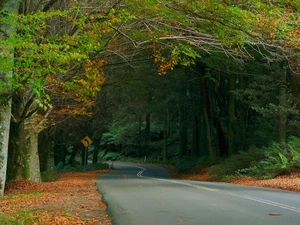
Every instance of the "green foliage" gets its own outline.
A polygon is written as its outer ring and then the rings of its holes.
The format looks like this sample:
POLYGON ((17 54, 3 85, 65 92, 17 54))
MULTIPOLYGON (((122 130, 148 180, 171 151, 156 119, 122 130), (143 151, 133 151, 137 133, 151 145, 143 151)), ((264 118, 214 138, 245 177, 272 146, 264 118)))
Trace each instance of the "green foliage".
POLYGON ((114 152, 110 152, 106 154, 103 158, 103 160, 106 160, 104 161, 109 160, 116 160, 122 155, 119 153, 114 152))
POLYGON ((211 172, 216 175, 220 176, 227 175, 233 175, 235 174, 237 170, 243 169, 248 167, 252 165, 251 164, 257 160, 263 159, 264 158, 264 154, 262 150, 261 150, 257 148, 253 147, 250 150, 246 151, 241 151, 237 154, 233 155, 230 157, 224 160, 224 162, 213 167, 212 166, 211 172))
POLYGON ((211 170, 212 174, 217 178, 221 178, 222 177, 226 179, 230 178, 231 176, 235 176, 239 177, 248 175, 266 179, 272 178, 282 174, 288 173, 300 170, 300 139, 295 137, 289 137, 286 143, 283 142, 279 143, 271 143, 269 147, 256 148, 252 147, 249 151, 242 151, 237 154, 232 156, 228 158, 222 163, 213 167, 211 170))
POLYGON ((104 133, 102 138, 102 142, 106 144, 111 144, 118 145, 122 143, 123 144, 132 144, 132 140, 133 141, 138 129, 139 124, 137 122, 133 122, 131 123, 127 123, 124 125, 119 125, 113 124, 110 129, 110 132, 104 133))
POLYGON ((178 160, 175 165, 175 171, 180 174, 188 173, 189 171, 197 165, 197 159, 196 159, 192 157, 186 157, 182 158, 178 159, 178 160))
POLYGON ((258 177, 262 177, 266 179, 275 177, 279 175, 292 172, 300 169, 300 139, 294 137, 290 137, 285 144, 284 142, 278 143, 272 143, 269 147, 264 149, 265 158, 257 163, 251 168, 249 172, 255 174, 255 172, 258 177))
POLYGON ((106 150, 103 150, 98 153, 98 158, 101 159, 103 158, 106 152, 106 150))

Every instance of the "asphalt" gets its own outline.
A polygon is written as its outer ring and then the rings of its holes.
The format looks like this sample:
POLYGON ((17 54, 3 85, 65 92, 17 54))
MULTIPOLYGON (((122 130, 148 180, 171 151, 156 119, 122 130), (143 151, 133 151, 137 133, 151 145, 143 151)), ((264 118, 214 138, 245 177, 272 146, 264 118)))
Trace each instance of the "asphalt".
POLYGON ((173 225, 177 224, 188 225, 260 225, 300 225, 300 197, 299 193, 262 188, 251 187, 229 184, 225 183, 190 181, 172 179, 168 176, 168 172, 164 168, 146 165, 114 162, 115 169, 108 173, 102 175, 97 181, 97 185, 99 190, 102 194, 107 206, 114 225, 173 225))

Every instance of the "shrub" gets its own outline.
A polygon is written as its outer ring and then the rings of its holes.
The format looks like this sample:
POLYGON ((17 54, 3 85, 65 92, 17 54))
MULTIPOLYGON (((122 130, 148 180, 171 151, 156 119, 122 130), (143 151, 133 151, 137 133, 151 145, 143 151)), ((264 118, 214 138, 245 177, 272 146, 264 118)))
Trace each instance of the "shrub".
MULTIPOLYGON (((276 143, 272 143, 268 148, 264 148, 264 159, 256 163, 256 167, 261 169, 256 171, 257 177, 262 177, 266 179, 275 177, 279 175, 292 172, 300 169, 300 139, 292 136, 287 139, 287 142, 276 143)), ((252 169, 251 171, 253 174, 254 172, 252 169)))
POLYGON ((114 152, 110 152, 106 154, 103 158, 103 160, 116 160, 122 155, 119 153, 114 152))
POLYGON ((178 159, 178 160, 175 165, 175 171, 180 174, 188 173, 190 170, 196 166, 196 162, 197 162, 195 158, 189 157, 183 157, 185 158, 178 159))
POLYGON ((214 176, 218 176, 218 177, 235 175, 237 171, 241 171, 239 172, 244 173, 240 170, 253 166, 253 163, 264 158, 264 153, 261 149, 253 147, 252 147, 247 151, 242 151, 238 152, 238 154, 232 156, 224 160, 223 163, 213 166, 210 171, 214 176))
POLYGON ((295 137, 289 137, 286 142, 277 143, 273 142, 270 146, 266 147, 258 148, 252 148, 248 151, 242 151, 237 154, 232 156, 228 158, 221 164, 212 167, 211 172, 213 176, 218 178, 224 177, 235 176, 239 177, 248 175, 255 176, 258 178, 262 178, 267 179, 275 177, 279 175, 292 172, 300 169, 300 139, 295 137))

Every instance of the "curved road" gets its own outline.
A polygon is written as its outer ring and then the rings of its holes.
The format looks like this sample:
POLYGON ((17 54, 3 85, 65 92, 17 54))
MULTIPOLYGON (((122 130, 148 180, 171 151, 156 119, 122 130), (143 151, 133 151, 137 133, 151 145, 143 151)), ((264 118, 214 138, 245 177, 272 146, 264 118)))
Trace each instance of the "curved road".
POLYGON ((98 188, 107 204, 109 212, 115 225, 227 225, 300 225, 300 194, 298 193, 277 190, 243 186, 223 183, 215 183, 194 181, 176 180, 169 177, 167 171, 163 168, 145 165, 114 162, 114 168, 118 169, 102 175, 97 181, 98 188))

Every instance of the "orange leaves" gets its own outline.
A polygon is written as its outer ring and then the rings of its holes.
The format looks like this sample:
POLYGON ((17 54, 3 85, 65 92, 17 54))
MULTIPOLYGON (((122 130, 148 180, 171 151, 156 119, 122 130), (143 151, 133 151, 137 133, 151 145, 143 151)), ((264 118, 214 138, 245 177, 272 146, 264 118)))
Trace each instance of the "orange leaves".
POLYGON ((105 80, 104 75, 103 67, 107 62, 106 60, 100 59, 102 60, 98 60, 90 61, 92 60, 87 60, 85 67, 85 74, 86 80, 83 81, 83 84, 87 84, 89 85, 85 87, 91 91, 91 94, 94 96, 100 91, 101 87, 105 80))
POLYGON ((52 87, 52 92, 58 94, 57 103, 54 112, 61 116, 72 115, 84 115, 91 116, 89 109, 95 105, 94 101, 95 97, 101 90, 101 88, 105 80, 103 68, 107 61, 103 59, 87 59, 84 63, 82 68, 78 71, 71 73, 64 74, 59 77, 53 78, 49 77, 47 78, 50 86, 52 87))
POLYGON ((101 202, 101 197, 96 188, 95 182, 102 172, 100 171, 85 172, 87 173, 76 172, 64 173, 58 180, 53 182, 37 183, 28 181, 24 179, 10 182, 6 188, 6 196, 4 199, 0 199, 0 225, 3 222, 2 217, 6 222, 11 221, 16 221, 21 224, 66 225, 89 225, 96 224, 111 225, 110 219, 105 211, 105 205, 101 202))
POLYGON ((165 75, 168 70, 173 70, 173 68, 174 64, 169 62, 170 63, 160 64, 159 66, 158 73, 161 75, 165 75))
POLYGON ((168 70, 172 70, 175 64, 175 60, 170 56, 166 57, 158 50, 153 56, 154 63, 157 64, 158 68, 157 72, 158 72, 159 75, 164 75, 166 74, 168 70))

